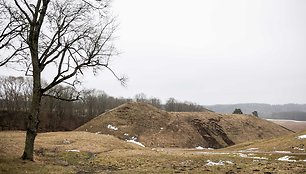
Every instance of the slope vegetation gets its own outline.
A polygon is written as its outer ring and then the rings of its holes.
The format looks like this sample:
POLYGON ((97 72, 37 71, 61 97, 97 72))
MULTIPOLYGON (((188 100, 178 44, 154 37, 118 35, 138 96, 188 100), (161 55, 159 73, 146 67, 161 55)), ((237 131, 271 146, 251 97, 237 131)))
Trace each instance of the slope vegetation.
POLYGON ((197 146, 215 148, 221 148, 233 145, 239 143, 259 139, 270 138, 291 133, 291 131, 271 122, 251 116, 243 115, 224 115, 212 112, 172 112, 169 113, 158 109, 150 105, 142 103, 126 103, 95 118, 77 129, 77 131, 85 131, 103 134, 110 134, 124 140, 131 140, 140 142, 146 146, 153 147, 175 147, 192 148, 197 146))

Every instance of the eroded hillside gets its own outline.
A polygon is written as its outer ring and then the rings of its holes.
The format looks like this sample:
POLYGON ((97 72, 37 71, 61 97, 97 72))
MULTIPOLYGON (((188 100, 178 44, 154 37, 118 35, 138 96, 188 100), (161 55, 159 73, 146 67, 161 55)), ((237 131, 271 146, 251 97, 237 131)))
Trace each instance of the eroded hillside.
POLYGON ((225 115, 207 111, 205 112, 171 112, 169 113, 144 103, 126 103, 95 118, 77 129, 80 131, 85 131, 103 134, 110 134, 124 140, 132 140, 140 142, 146 146, 153 147, 176 147, 191 148, 201 146, 201 147, 220 148, 230 146, 239 143, 254 140, 275 137, 291 133, 291 131, 271 122, 253 116, 243 115, 225 115))

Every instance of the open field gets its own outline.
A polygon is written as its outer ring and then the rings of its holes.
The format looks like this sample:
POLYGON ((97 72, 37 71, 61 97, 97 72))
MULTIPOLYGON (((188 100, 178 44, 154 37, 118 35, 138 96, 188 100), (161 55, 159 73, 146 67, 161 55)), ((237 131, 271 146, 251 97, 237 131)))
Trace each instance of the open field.
POLYGON ((300 121, 292 120, 276 119, 266 119, 268 120, 275 123, 287 128, 296 132, 297 132, 301 131, 306 130, 306 121, 300 121))
POLYGON ((16 131, 10 131, 6 132, 0 132, 0 173, 107 173, 229 173, 299 173, 306 173, 306 138, 299 139, 298 137, 306 134, 305 131, 298 134, 292 134, 282 137, 274 139, 257 141, 240 144, 223 149, 216 150, 210 149, 192 149, 170 148, 153 148, 142 147, 135 144, 120 140, 112 136, 85 132, 63 132, 43 133, 38 135, 35 150, 35 162, 27 162, 19 159, 22 152, 25 134, 24 132, 16 131))

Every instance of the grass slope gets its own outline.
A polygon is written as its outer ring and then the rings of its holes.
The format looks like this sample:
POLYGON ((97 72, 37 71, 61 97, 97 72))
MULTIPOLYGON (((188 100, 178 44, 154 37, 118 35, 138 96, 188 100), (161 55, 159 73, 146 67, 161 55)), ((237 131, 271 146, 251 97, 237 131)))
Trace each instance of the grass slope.
POLYGON ((306 130, 306 121, 299 121, 293 120, 271 119, 267 119, 272 122, 280 125, 296 132, 302 131, 306 130))
POLYGON ((153 148, 143 148, 108 135, 103 135, 85 132, 63 132, 43 133, 38 135, 35 148, 35 162, 26 162, 19 159, 22 151, 25 136, 25 132, 8 132, 0 132, 0 173, 40 173, 117 173, 121 174, 140 173, 213 173, 217 174, 232 173, 276 173, 280 174, 291 173, 305 173, 306 171, 306 161, 306 155, 301 154, 291 153, 292 158, 299 161, 294 162, 284 161, 280 161, 277 159, 288 154, 269 154, 270 147, 276 146, 274 150, 285 150, 289 147, 299 144, 306 144, 306 139, 297 139, 297 136, 306 134, 306 131, 299 134, 293 134, 279 138, 263 141, 263 140, 240 145, 236 145, 229 148, 217 150, 209 150, 153 148), (252 152, 238 152, 250 147, 258 147, 262 150, 267 150, 267 153, 259 154, 252 152), (271 142, 278 142, 272 145, 271 142), (281 146, 282 143, 287 145, 281 146), (263 149, 269 146, 267 149, 263 149))
POLYGON ((208 112, 175 112, 169 113, 158 109, 150 105, 143 103, 127 103, 114 109, 95 118, 77 129, 79 131, 86 131, 96 133, 108 134, 113 135, 121 139, 136 139, 146 146, 153 147, 174 147, 193 148, 199 146, 217 148, 221 148, 247 141, 259 139, 270 138, 290 133, 291 131, 271 122, 253 116, 243 115, 225 115, 207 111, 208 112))

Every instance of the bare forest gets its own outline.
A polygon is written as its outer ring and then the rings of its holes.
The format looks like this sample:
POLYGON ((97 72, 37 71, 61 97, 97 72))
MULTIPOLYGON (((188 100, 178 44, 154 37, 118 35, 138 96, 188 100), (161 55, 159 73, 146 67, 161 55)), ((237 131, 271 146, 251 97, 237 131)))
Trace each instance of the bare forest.
MULTIPOLYGON (((41 112, 39 130, 40 132, 53 131, 64 131, 73 130, 86 122, 99 115, 124 103, 131 101, 148 103, 158 108, 168 111, 187 112, 204 111, 206 108, 191 102, 181 102, 173 98, 169 98, 164 105, 161 100, 155 97, 149 98, 144 94, 140 93, 131 98, 113 97, 102 91, 91 89, 85 89, 80 91, 80 92, 69 86, 58 86, 47 93, 56 96, 60 96, 69 98, 70 95, 78 95, 80 100, 72 101, 68 101, 57 99, 53 97, 45 96, 42 99, 41 112)), ((25 120, 30 108, 32 91, 31 90, 32 80, 30 78, 7 76, 2 76, 0 79, 0 116, 1 124, 0 126, 1 130, 15 130, 13 129, 25 130, 25 120)))

